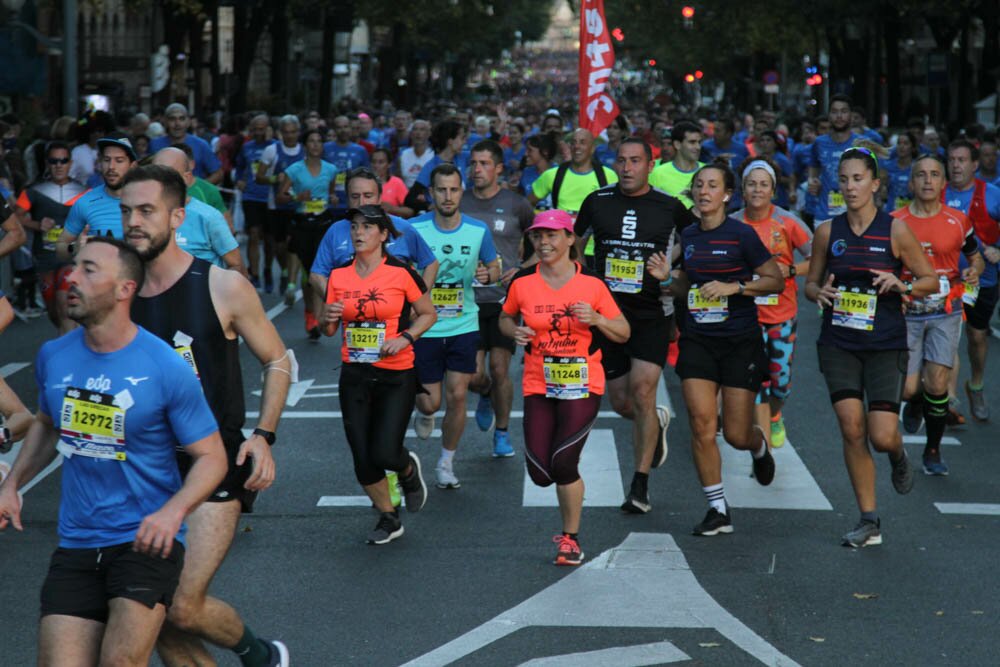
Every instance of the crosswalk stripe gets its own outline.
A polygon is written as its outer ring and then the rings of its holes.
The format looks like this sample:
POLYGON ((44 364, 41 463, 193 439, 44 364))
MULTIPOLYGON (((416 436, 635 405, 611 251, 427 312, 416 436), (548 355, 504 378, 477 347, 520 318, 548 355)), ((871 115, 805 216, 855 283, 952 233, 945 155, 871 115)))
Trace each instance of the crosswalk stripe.
MULTIPOLYGON (((903 435, 902 437, 904 444, 917 444, 922 445, 926 444, 926 436, 915 434, 913 435, 903 435)), ((941 445, 948 446, 960 446, 960 441, 956 438, 949 436, 944 436, 941 441, 941 445)))
POLYGON ((942 514, 960 514, 979 515, 1000 516, 1000 504, 980 503, 955 503, 935 502, 934 505, 942 514))
MULTIPOLYGON (((579 467, 580 476, 585 481, 585 492, 584 505, 591 507, 618 507, 625 497, 613 430, 607 429, 593 429, 589 436, 580 458, 579 467)), ((558 507, 558 502, 554 485, 544 488, 536 486, 525 469, 523 487, 523 507, 558 507)))
POLYGON ((751 477, 752 461, 750 453, 734 449, 719 436, 717 441, 722 458, 722 473, 727 503, 733 507, 767 509, 814 510, 833 510, 832 506, 790 442, 787 439, 783 447, 771 450, 777 467, 773 483, 766 487, 760 485, 751 477))

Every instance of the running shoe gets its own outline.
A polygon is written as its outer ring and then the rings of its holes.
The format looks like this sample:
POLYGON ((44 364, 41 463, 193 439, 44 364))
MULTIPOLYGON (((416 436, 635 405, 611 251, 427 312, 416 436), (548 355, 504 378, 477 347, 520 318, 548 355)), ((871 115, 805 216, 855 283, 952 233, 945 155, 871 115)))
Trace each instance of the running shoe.
POLYGON ((505 431, 496 430, 493 435, 493 458, 507 458, 515 456, 515 452, 510 442, 509 433, 505 431))
POLYGON ((928 456, 923 456, 923 471, 925 475, 932 476, 949 476, 949 469, 946 463, 938 456, 936 459, 928 456))
POLYGON ((694 527, 693 531, 693 535, 698 536, 714 536, 721 533, 730 534, 734 531, 731 520, 731 511, 727 504, 726 508, 727 512, 723 514, 713 507, 710 507, 701 523, 694 527))
POLYGON ((321 331, 319 326, 315 326, 308 330, 308 339, 310 342, 317 343, 321 340, 321 331))
POLYGON ((977 389, 973 389, 966 380, 965 389, 970 402, 970 411, 974 419, 981 422, 989 421, 990 413, 985 397, 983 388, 977 389))
POLYGON ((290 658, 288 648, 281 642, 276 640, 266 641, 269 651, 269 659, 266 667, 289 667, 290 663, 290 658))
POLYGON ((475 418, 477 425, 482 432, 488 432, 495 426, 495 415, 489 395, 480 395, 475 414, 475 418))
POLYGON ((435 423, 435 419, 434 415, 426 415, 419 413, 415 416, 414 423, 414 429, 418 438, 425 440, 429 439, 434 429, 435 423))
POLYGON ((785 424, 782 416, 779 414, 777 420, 772 420, 770 425, 771 435, 771 444, 772 448, 781 448, 785 443, 787 438, 785 424))
POLYGON ((288 283, 284 293, 284 302, 286 306, 292 306, 295 302, 297 290, 295 285, 292 283, 288 283))
POLYGON ((585 557, 579 545, 577 540, 565 534, 561 534, 553 537, 553 542, 558 543, 558 549, 557 554, 554 560, 554 565, 565 566, 577 566, 581 564, 585 557))
POLYGON ((624 502, 620 508, 622 512, 633 514, 644 514, 649 512, 652 508, 648 498, 648 489, 633 479, 629 493, 624 502))
POLYGON ((949 411, 946 420, 946 426, 948 427, 955 428, 964 427, 966 423, 965 417, 958 408, 960 402, 955 398, 951 398, 949 401, 949 411))
POLYGON ((913 434, 918 432, 923 423, 923 413, 921 401, 916 400, 907 401, 902 411, 902 422, 903 428, 908 434, 913 434))
POLYGON ((670 414, 669 409, 665 406, 656 406, 657 417, 659 422, 658 435, 652 463, 652 468, 659 468, 666 460, 668 455, 667 432, 670 421, 670 414))
POLYGON ((400 477, 400 484, 403 494, 405 505, 408 512, 418 512, 425 505, 427 494, 427 487, 422 475, 422 470, 420 461, 418 457, 414 452, 410 451, 408 454, 412 464, 412 469, 410 477, 400 477))
POLYGON ((367 540, 367 544, 378 545, 386 544, 403 535, 404 529, 396 512, 382 512, 378 521, 375 527, 369 534, 367 540))
POLYGON ((775 463, 769 447, 767 447, 766 439, 760 426, 755 425, 756 429, 760 430, 766 450, 765 455, 759 458, 752 458, 752 462, 753 476, 761 486, 767 486, 771 484, 775 475, 775 463))
POLYGON ((893 486, 897 493, 902 494, 906 494, 911 491, 914 483, 914 472, 904 449, 902 458, 897 462, 892 462, 890 457, 891 469, 891 478, 893 486))
POLYGON ((453 471, 452 465, 439 462, 435 470, 436 478, 436 486, 441 489, 457 489, 461 486, 460 482, 453 471))
POLYGON ((882 539, 880 531, 880 521, 871 522, 862 519, 853 530, 845 534, 842 538, 842 545, 855 548, 882 544, 882 539))

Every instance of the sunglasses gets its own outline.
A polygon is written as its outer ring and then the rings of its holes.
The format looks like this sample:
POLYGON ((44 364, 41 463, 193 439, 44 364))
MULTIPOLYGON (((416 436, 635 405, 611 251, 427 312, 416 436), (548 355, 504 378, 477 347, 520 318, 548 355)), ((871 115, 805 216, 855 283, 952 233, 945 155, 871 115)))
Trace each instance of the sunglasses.
POLYGON ((69 158, 48 158, 47 163, 51 165, 60 165, 67 164, 72 160, 69 158))

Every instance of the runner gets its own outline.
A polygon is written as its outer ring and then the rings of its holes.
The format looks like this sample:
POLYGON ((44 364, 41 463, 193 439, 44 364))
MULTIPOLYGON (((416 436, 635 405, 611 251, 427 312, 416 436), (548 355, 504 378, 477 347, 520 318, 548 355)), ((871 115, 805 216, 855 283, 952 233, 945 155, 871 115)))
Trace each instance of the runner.
POLYGON ((454 456, 464 429, 466 417, 465 407, 469 384, 476 370, 476 353, 479 341, 477 309, 473 291, 473 280, 486 284, 494 283, 500 277, 500 269, 491 235, 485 224, 462 214, 459 208, 463 193, 462 174, 454 164, 439 164, 431 175, 432 195, 436 204, 435 211, 416 218, 412 225, 432 249, 441 265, 432 289, 431 298, 439 319, 414 345, 419 382, 428 391, 417 396, 415 430, 420 439, 429 439, 434 427, 434 413, 441 407, 443 396, 441 380, 445 380, 446 408, 442 429, 442 450, 435 472, 438 489, 457 489, 461 485, 454 473, 454 456))
POLYGON ((838 167, 841 154, 862 136, 853 133, 850 126, 851 112, 850 99, 843 95, 832 95, 829 109, 830 133, 819 135, 812 145, 807 193, 816 197, 813 213, 816 225, 843 213, 846 209, 843 195, 839 190, 838 167))
POLYGON ((784 282, 783 288, 780 293, 755 298, 768 364, 769 381, 765 382, 757 398, 755 413, 756 423, 761 426, 770 447, 781 448, 786 440, 786 431, 782 413, 782 408, 790 393, 792 364, 797 333, 797 289, 796 276, 808 274, 812 234, 803 221, 788 211, 772 204, 777 178, 777 165, 765 157, 749 158, 742 166, 741 179, 746 207, 735 213, 732 217, 751 226, 776 261, 784 282), (803 257, 802 261, 795 263, 794 252, 803 257))
POLYGON ((607 142, 596 146, 594 156, 603 165, 613 170, 617 160, 617 150, 623 140, 628 137, 630 133, 627 120, 622 113, 613 119, 610 125, 606 128, 607 142))
POLYGON ((558 544, 555 565, 579 565, 585 557, 579 545, 579 531, 585 487, 578 470, 579 457, 597 416, 604 388, 604 374, 600 361, 601 353, 593 344, 593 328, 601 332, 605 339, 621 345, 629 339, 630 327, 602 279, 585 271, 577 261, 572 217, 561 209, 538 213, 529 231, 541 262, 518 272, 511 283, 499 317, 499 330, 526 348, 523 380, 525 457, 528 473, 535 485, 546 487, 555 484, 562 520, 562 533, 553 539, 558 544))
POLYGON ((194 155, 195 166, 194 173, 197 177, 202 178, 215 185, 221 184, 224 175, 222 165, 219 159, 206 141, 188 131, 191 125, 191 119, 185 106, 179 103, 172 103, 166 107, 164 113, 165 125, 167 133, 152 140, 149 147, 150 152, 154 154, 163 148, 179 143, 184 143, 191 147, 194 155))
POLYGON ((129 170, 135 166, 135 154, 128 139, 121 133, 113 133, 98 140, 99 160, 99 170, 105 184, 91 190, 78 197, 70 210, 64 227, 56 244, 56 256, 63 261, 69 261, 75 253, 77 237, 82 237, 79 245, 85 243, 87 236, 107 235, 122 238, 121 214, 119 204, 123 179, 129 170))
POLYGON ((393 161, 392 153, 386 148, 376 148, 371 154, 371 167, 378 179, 382 187, 381 207, 388 213, 406 218, 412 217, 415 212, 403 204, 408 193, 408 189, 400 177, 394 175, 389 171, 393 161))
POLYGON ((915 136, 907 132, 901 134, 897 137, 895 158, 891 157, 882 163, 888 181, 883 209, 889 212, 904 208, 914 199, 911 190, 911 169, 914 159, 919 155, 919 149, 915 136))
MULTIPOLYGON (((708 536, 733 532, 731 510, 726 502, 721 473, 721 462, 716 439, 720 388, 723 438, 734 448, 751 452, 753 474, 759 484, 767 486, 774 480, 775 466, 763 429, 753 424, 753 402, 764 378, 766 359, 753 298, 777 293, 785 287, 776 261, 751 228, 726 215, 726 208, 735 186, 735 177, 724 158, 698 169, 692 180, 692 195, 701 220, 681 230, 682 264, 669 283, 672 294, 686 296, 688 308, 675 371, 680 376, 692 434, 692 452, 700 483, 710 506, 704 520, 692 530, 695 535, 708 536)), ((663 281, 670 278, 668 253, 656 253, 648 262, 650 277, 663 281)))
MULTIPOLYGON (((552 136, 547 134, 536 134, 529 136, 526 140, 525 155, 517 188, 518 193, 524 196, 531 196, 534 182, 553 165, 556 151, 556 143, 552 136)), ((551 209, 551 194, 534 203, 535 211, 551 209)))
POLYGON ((270 185, 269 201, 269 222, 265 224, 265 229, 269 226, 275 245, 275 254, 280 258, 284 256, 284 265, 286 269, 286 284, 281 286, 284 290, 284 302, 287 307, 294 303, 299 283, 299 270, 301 266, 297 255, 289 250, 289 238, 296 208, 295 202, 277 203, 280 176, 292 164, 305 158, 305 149, 299 142, 300 123, 296 116, 289 114, 279 118, 279 132, 281 140, 273 143, 261 153, 256 177, 257 182, 270 185))
MULTIPOLYGON (((918 240, 937 274, 939 289, 929 297, 907 299, 903 302, 908 334, 909 359, 903 395, 907 402, 903 410, 903 426, 911 434, 919 428, 921 416, 925 422, 927 439, 922 459, 924 472, 929 475, 947 475, 949 471, 940 454, 940 446, 948 415, 948 381, 961 337, 964 284, 975 286, 984 266, 972 224, 962 212, 941 205, 941 196, 946 185, 945 164, 936 154, 927 154, 914 161, 910 188, 915 195, 914 202, 892 213, 893 217, 904 221, 918 240), (960 272, 959 255, 965 255, 971 265, 960 272)), ((902 278, 913 279, 905 270, 902 278)))
POLYGON ((648 180, 653 167, 653 158, 647 143, 632 136, 619 146, 617 169, 620 181, 594 192, 583 201, 574 228, 578 239, 590 233, 595 242, 595 261, 630 326, 632 333, 627 343, 617 343, 595 336, 601 347, 603 370, 608 382, 608 393, 613 410, 632 422, 633 449, 635 468, 629 493, 621 507, 623 512, 646 513, 652 508, 648 495, 648 478, 651 467, 661 466, 667 458, 667 432, 670 416, 668 407, 656 405, 657 386, 667 357, 672 320, 664 314, 660 301, 660 284, 645 270, 645 263, 655 253, 671 254, 675 232, 692 223, 694 218, 680 201, 651 187, 648 180))
POLYGON ((458 170, 463 180, 463 186, 467 185, 469 155, 464 149, 467 136, 465 126, 454 120, 445 120, 434 126, 430 139, 434 154, 426 161, 410 191, 406 205, 417 211, 426 211, 432 203, 431 192, 432 188, 431 177, 433 170, 442 163, 453 164, 458 170))
POLYGON ((803 121, 800 127, 800 141, 796 143, 792 153, 792 159, 794 171, 794 186, 790 194, 790 199, 811 231, 814 226, 814 209, 817 196, 806 193, 803 197, 800 191, 800 185, 808 182, 809 168, 811 161, 812 146, 817 136, 817 129, 815 124, 809 121, 803 121))
MULTIPOLYGON (((250 139, 243 142, 235 161, 236 181, 236 189, 242 191, 242 204, 245 230, 248 236, 247 242, 248 276, 255 287, 261 287, 260 274, 260 252, 259 245, 263 240, 264 252, 264 290, 270 294, 274 288, 272 268, 275 258, 275 240, 269 222, 268 200, 270 193, 267 185, 258 183, 256 177, 260 167, 261 156, 266 149, 274 143, 266 138, 269 127, 268 115, 261 114, 254 117, 249 124, 250 139)), ((283 258, 279 257, 279 267, 284 277, 286 269, 283 258)))
POLYGON ((779 150, 779 134, 773 130, 767 129, 756 135, 755 142, 756 156, 764 158, 772 162, 776 168, 777 184, 773 202, 782 209, 787 209, 790 205, 789 189, 792 183, 794 169, 791 162, 785 153, 779 150))
POLYGON ((369 544, 385 544, 403 535, 404 529, 391 499, 385 470, 397 472, 408 512, 417 512, 423 507, 427 492, 418 455, 402 446, 418 388, 412 345, 437 319, 427 288, 418 274, 387 252, 388 239, 399 235, 384 211, 376 204, 347 210, 354 253, 354 260, 330 273, 322 322, 326 336, 332 336, 343 323, 339 400, 344 417, 344 430, 352 453, 356 477, 380 514, 379 520, 367 539, 369 544))
MULTIPOLYGON (((322 160, 331 164, 336 168, 336 187, 334 203, 331 213, 334 219, 342 218, 347 209, 346 182, 346 175, 355 168, 370 165, 369 152, 361 145, 351 141, 351 123, 347 116, 340 115, 333 120, 332 128, 336 138, 323 144, 322 160)), ((303 266, 308 266, 312 263, 303 261, 303 266)))
POLYGON ((66 277, 72 269, 71 265, 58 259, 56 252, 56 247, 71 207, 86 190, 83 186, 69 178, 72 163, 68 144, 59 140, 47 143, 45 151, 47 180, 42 180, 21 193, 17 201, 18 207, 28 214, 22 217, 23 226, 35 232, 32 247, 33 260, 40 279, 42 296, 51 322, 62 336, 77 325, 68 317, 66 300, 67 288, 66 277))
MULTIPOLYGON (((134 247, 145 264, 146 280, 131 308, 134 319, 146 330, 168 343, 185 363, 183 375, 198 377, 225 445, 226 474, 207 501, 188 517, 188 553, 174 600, 158 643, 160 657, 168 667, 212 663, 211 655, 201 643, 202 639, 235 652, 246 666, 288 665, 287 651, 281 643, 258 640, 231 606, 207 594, 209 585, 233 541, 241 511, 251 513, 257 492, 270 487, 276 474, 271 448, 290 382, 296 372, 293 355, 284 347, 248 279, 233 271, 225 271, 189 255, 178 247, 174 235, 184 219, 185 184, 175 170, 153 164, 130 171, 122 189, 121 215, 127 243, 134 247), (257 426, 247 439, 242 432, 246 414, 238 344, 241 338, 263 367, 263 386, 257 426)), ((183 477, 193 475, 188 458, 180 454, 176 461, 183 477)))
POLYGON ((991 134, 984 137, 979 146, 980 157, 979 160, 979 168, 976 173, 976 178, 1000 187, 1000 171, 998 171, 998 142, 995 134, 991 134))
POLYGON ((185 516, 207 498, 225 474, 225 455, 216 423, 197 382, 181 359, 164 343, 129 320, 129 308, 144 279, 143 266, 135 251, 116 238, 94 238, 79 252, 69 277, 69 313, 82 327, 42 346, 35 371, 39 390, 39 409, 11 472, 0 488, 0 531, 10 524, 22 531, 20 488, 25 486, 62 452, 64 456, 58 532, 59 540, 41 594, 38 658, 39 665, 147 664, 176 589, 185 555, 185 516), (191 471, 182 484, 175 460, 175 448, 181 447, 192 460, 191 471))
POLYGON ((500 332, 499 319, 505 292, 504 288, 519 270, 523 249, 522 239, 532 220, 532 209, 525 198, 499 185, 504 170, 502 149, 495 141, 487 140, 473 144, 470 160, 474 187, 471 192, 462 197, 460 209, 463 214, 486 223, 499 257, 501 275, 497 285, 476 284, 475 299, 478 307, 479 348, 476 358, 477 372, 469 387, 480 395, 475 415, 479 429, 485 432, 495 427, 493 435, 493 456, 499 458, 515 456, 508 431, 513 399, 513 385, 509 376, 509 367, 515 348, 514 340, 500 332))
POLYGON ((654 168, 649 178, 650 185, 678 199, 689 209, 693 206, 693 201, 684 193, 690 189, 692 174, 704 165, 698 158, 701 148, 702 135, 699 126, 687 121, 681 121, 675 125, 671 131, 671 139, 675 152, 672 160, 654 168))
MULTIPOLYGON (((302 141, 305 146, 305 158, 288 166, 280 176, 276 201, 281 204, 297 201, 297 210, 292 227, 289 248, 300 260, 304 271, 313 264, 318 246, 333 218, 331 208, 338 199, 336 192, 338 170, 333 164, 322 159, 324 153, 323 134, 320 130, 308 130, 303 134, 302 141)), ((303 281, 303 295, 305 311, 305 328, 311 341, 317 342, 321 336, 319 323, 314 314, 321 312, 323 291, 314 292, 309 281, 303 281)))
POLYGON ((433 158, 435 154, 429 143, 431 131, 430 122, 419 119, 413 122, 409 137, 409 146, 402 150, 399 154, 398 160, 399 172, 407 188, 412 188, 427 162, 433 158))
POLYGON ((867 148, 852 147, 840 157, 838 193, 843 195, 848 211, 817 227, 805 295, 823 307, 823 322, 817 345, 820 369, 825 377, 842 436, 845 462, 861 514, 858 525, 842 537, 843 545, 855 548, 882 543, 880 520, 876 510, 875 465, 867 442, 878 452, 889 454, 893 486, 899 494, 910 492, 914 476, 899 433, 898 417, 907 361, 906 323, 902 311, 902 296, 923 297, 938 291, 937 276, 921 249, 919 242, 903 221, 894 219, 875 207, 874 198, 880 187, 877 156, 867 148), (917 280, 905 283, 898 276, 904 265, 917 280), (867 399, 867 412, 861 400, 867 399))
MULTIPOLYGON (((996 308, 999 294, 997 264, 1000 260, 1000 188, 977 179, 974 175, 978 167, 978 149, 969 141, 961 139, 950 143, 947 153, 949 182, 945 194, 944 204, 967 215, 983 248, 982 253, 985 263, 984 272, 980 275, 978 290, 972 290, 964 305, 967 324, 967 340, 970 375, 965 387, 973 417, 980 422, 988 421, 990 416, 989 404, 984 394, 984 380, 990 331, 990 321, 996 308)), ((957 382, 958 365, 957 360, 952 373, 952 386, 957 382)), ((967 264, 960 262, 960 266, 963 270, 967 264)))

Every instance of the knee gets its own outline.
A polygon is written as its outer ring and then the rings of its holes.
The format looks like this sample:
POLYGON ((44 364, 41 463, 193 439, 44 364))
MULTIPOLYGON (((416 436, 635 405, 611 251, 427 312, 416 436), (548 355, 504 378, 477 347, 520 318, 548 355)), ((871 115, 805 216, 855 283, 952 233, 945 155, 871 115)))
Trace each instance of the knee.
POLYGON ((845 448, 852 447, 865 447, 865 426, 860 422, 853 422, 841 424, 842 437, 845 448))
POLYGON ((198 625, 197 620, 203 606, 203 598, 198 598, 182 595, 179 590, 174 596, 173 600, 167 611, 166 620, 169 624, 179 630, 190 633, 197 629, 198 625))
POLYGON ((541 469, 529 461, 527 467, 529 476, 534 484, 540 487, 547 487, 552 485, 554 481, 547 471, 541 469))
POLYGON ((732 426, 724 426, 723 433, 725 441, 737 449, 746 449, 750 447, 753 427, 749 426, 740 428, 732 426))
POLYGON ((489 371, 493 382, 498 384, 504 382, 508 379, 509 371, 508 365, 505 360, 495 360, 491 357, 489 371))
POLYGON ((621 416, 630 417, 632 412, 632 405, 628 395, 626 392, 612 391, 608 393, 612 409, 621 416))
POLYGON ((901 440, 898 432, 891 429, 872 429, 869 434, 869 439, 873 448, 879 452, 883 452, 894 451, 901 440))
POLYGON ((553 467, 552 474, 552 478, 556 485, 563 486, 571 484, 580 479, 578 468, 575 464, 558 464, 553 467))
POLYGON ((633 402, 638 405, 651 405, 655 403, 656 391, 656 383, 642 382, 636 382, 630 388, 630 392, 633 402))
POLYGON ((447 392, 447 408, 449 411, 453 410, 465 410, 466 396, 468 392, 468 387, 462 387, 461 390, 455 390, 449 389, 447 392))

